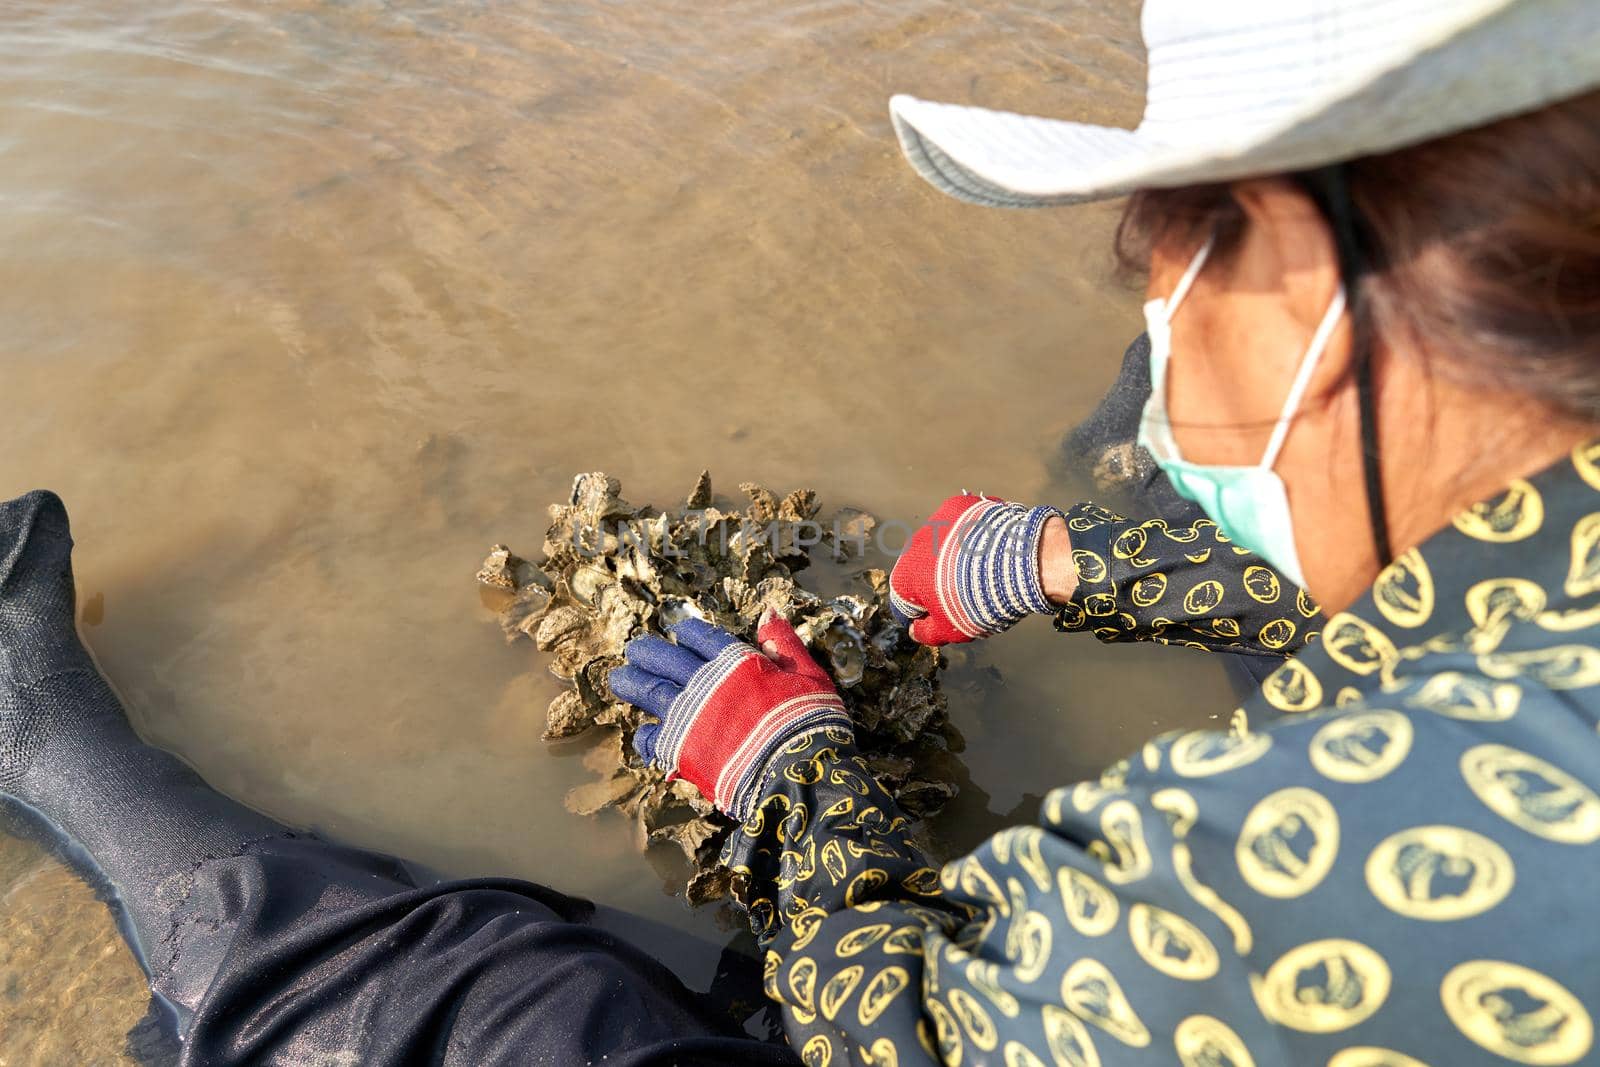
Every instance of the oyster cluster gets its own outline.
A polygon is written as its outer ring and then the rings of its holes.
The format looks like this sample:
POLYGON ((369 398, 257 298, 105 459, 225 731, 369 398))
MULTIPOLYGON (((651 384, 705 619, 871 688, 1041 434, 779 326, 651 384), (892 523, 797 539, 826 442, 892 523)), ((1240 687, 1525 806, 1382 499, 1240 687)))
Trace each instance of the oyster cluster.
POLYGON ((727 896, 731 877, 717 859, 731 824, 686 781, 669 781, 635 754, 631 739, 646 713, 611 696, 607 673, 622 663, 626 641, 695 615, 751 640, 764 609, 771 605, 787 618, 837 684, 856 724, 859 745, 880 780, 909 814, 922 819, 937 813, 955 793, 961 737, 950 723, 938 678, 943 662, 937 650, 912 643, 889 610, 886 572, 859 565, 875 519, 849 508, 822 522, 816 493, 802 489, 781 498, 750 482, 740 487, 748 503, 725 510, 716 506, 709 473, 703 473, 686 501, 669 511, 633 506, 622 499, 620 482, 599 472, 577 476, 568 501, 552 505, 540 563, 529 562, 496 544, 476 577, 504 598, 499 620, 509 640, 531 639, 566 686, 548 706, 544 738, 552 741, 600 731, 586 762, 599 776, 569 793, 565 806, 583 816, 613 807, 633 821, 638 846, 667 841, 681 849, 692 867, 685 894, 694 905, 727 896), (844 574, 847 590, 826 596, 802 587, 796 577, 822 548, 844 574))

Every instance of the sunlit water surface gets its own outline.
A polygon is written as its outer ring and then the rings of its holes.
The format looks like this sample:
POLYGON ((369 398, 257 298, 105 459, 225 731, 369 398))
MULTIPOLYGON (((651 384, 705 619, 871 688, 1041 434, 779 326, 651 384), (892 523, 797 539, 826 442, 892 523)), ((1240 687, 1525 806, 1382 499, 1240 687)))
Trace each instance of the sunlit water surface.
MULTIPOLYGON (((748 478, 912 521, 957 488, 1067 504, 1077 490, 1052 481, 1048 464, 1064 432, 1093 407, 1137 323, 1137 294, 1110 274, 1114 206, 1032 213, 985 211, 940 198, 900 161, 884 106, 892 91, 1126 124, 1138 118, 1143 75, 1133 0, 977 0, 384 2, 17 0, 0 22, 0 495, 49 486, 64 495, 75 523, 83 627, 148 739, 178 751, 222 790, 291 823, 461 874, 523 875, 722 938, 713 915, 692 913, 662 891, 664 861, 635 855, 621 819, 578 820, 562 811, 562 793, 585 777, 578 745, 552 752, 538 737, 553 687, 530 644, 505 647, 471 577, 491 542, 538 549, 545 509, 581 470, 619 475, 633 501, 669 503, 708 465, 726 490, 748 478)), ((940 829, 963 849, 1006 818, 1031 819, 1038 795, 1121 757, 1156 729, 1211 720, 1230 705, 1216 666, 1184 651, 1103 648, 1034 623, 958 662, 949 681, 974 783, 940 829)), ((123 1031, 144 1012, 142 978, 95 897, 30 845, 0 839, 0 1065, 122 1062, 123 1031)))

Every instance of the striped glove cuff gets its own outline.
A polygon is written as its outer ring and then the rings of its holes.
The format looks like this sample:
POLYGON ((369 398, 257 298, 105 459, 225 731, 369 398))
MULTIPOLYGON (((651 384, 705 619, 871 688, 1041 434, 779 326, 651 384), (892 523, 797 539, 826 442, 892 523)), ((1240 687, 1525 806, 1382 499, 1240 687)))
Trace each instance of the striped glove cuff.
POLYGON ((955 542, 950 545, 955 592, 962 609, 979 632, 998 633, 1032 614, 1048 614, 1054 610, 1044 592, 1039 564, 1039 552, 1045 523, 1053 516, 1064 517, 1058 509, 1047 506, 1032 507, 999 501, 987 501, 963 514, 950 533, 955 542))

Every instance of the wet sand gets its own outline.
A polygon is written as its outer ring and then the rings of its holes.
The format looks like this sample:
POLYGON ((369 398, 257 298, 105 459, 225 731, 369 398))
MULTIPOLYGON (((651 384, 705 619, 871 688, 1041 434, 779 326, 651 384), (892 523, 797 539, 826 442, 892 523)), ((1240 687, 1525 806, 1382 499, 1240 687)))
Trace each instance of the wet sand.
MULTIPOLYGON (((1093 407, 1138 326, 1138 294, 1111 276, 1112 205, 1046 212, 983 211, 939 197, 899 160, 884 103, 894 91, 1131 125, 1139 113, 1143 71, 1133 3, 848 2, 459 5, 418 0, 230 4, 54 0, 11 5, 0 39, 0 370, 8 405, 0 494, 53 487, 73 513, 84 630, 148 739, 178 751, 222 790, 294 824, 461 874, 523 875, 719 937, 715 922, 672 901, 617 819, 588 824, 562 811, 562 794, 585 777, 580 746, 541 743, 542 709, 556 689, 528 644, 506 648, 471 579, 490 543, 538 544, 545 510, 582 470, 610 471, 636 502, 677 498, 708 465, 725 488, 749 478, 910 522, 958 488, 1068 504, 1079 488, 1052 483, 1047 466, 1063 433, 1093 407)), ((942 827, 963 848, 1006 818, 1031 818, 1036 796, 1125 754, 1156 730, 1226 715, 1230 702, 1215 665, 1183 651, 1102 648, 1037 623, 960 659, 949 683, 974 785, 942 827)), ((100 905, 26 845, 0 847, 0 1064, 106 1062, 144 1006, 136 970, 100 905)))

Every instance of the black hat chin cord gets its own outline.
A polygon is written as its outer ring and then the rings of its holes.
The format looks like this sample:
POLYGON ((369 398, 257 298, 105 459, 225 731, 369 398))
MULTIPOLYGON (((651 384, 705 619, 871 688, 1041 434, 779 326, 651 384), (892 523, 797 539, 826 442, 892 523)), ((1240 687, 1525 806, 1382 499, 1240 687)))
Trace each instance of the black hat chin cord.
MULTIPOLYGON (((1364 481, 1371 528, 1377 561, 1380 568, 1386 567, 1395 559, 1389 534, 1381 468, 1379 462, 1379 442, 1373 383, 1373 373, 1369 347, 1364 345, 1357 355, 1356 378, 1364 481)), ((1357 332, 1362 332, 1360 326, 1356 326, 1357 332)))
POLYGON ((1379 432, 1376 411, 1371 339, 1361 300, 1361 285, 1368 272, 1368 262, 1357 231, 1355 209, 1349 195, 1344 164, 1336 164, 1306 174, 1307 183, 1322 206, 1333 230, 1352 327, 1352 358, 1356 379, 1363 476, 1374 549, 1380 569, 1394 560, 1388 524, 1379 453, 1379 432))

